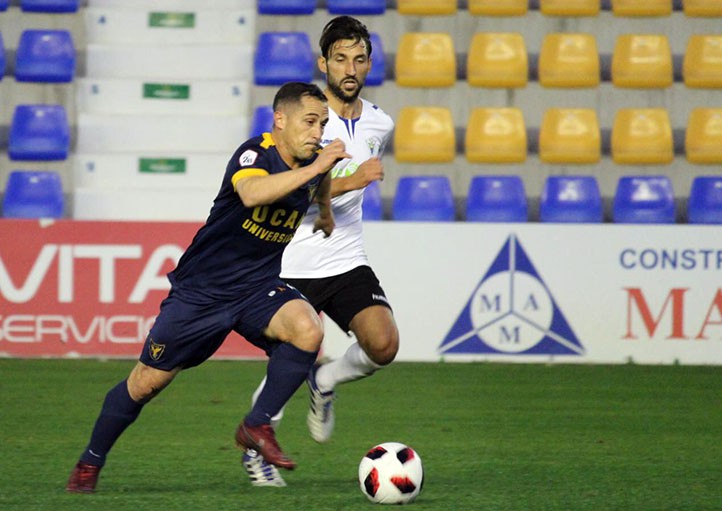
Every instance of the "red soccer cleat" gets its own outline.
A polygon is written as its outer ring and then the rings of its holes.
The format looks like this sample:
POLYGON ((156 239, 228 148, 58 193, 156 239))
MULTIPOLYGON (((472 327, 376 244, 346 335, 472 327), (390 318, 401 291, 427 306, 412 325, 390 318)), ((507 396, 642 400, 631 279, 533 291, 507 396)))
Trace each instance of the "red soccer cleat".
POLYGON ((280 468, 292 470, 296 467, 295 462, 283 453, 276 439, 274 430, 269 424, 265 424, 257 426, 249 426, 244 422, 239 425, 235 435, 236 443, 243 449, 253 449, 260 453, 267 462, 280 468))
POLYGON ((66 491, 76 493, 93 493, 97 484, 99 473, 102 467, 88 464, 79 461, 74 468, 71 474, 66 487, 66 491))

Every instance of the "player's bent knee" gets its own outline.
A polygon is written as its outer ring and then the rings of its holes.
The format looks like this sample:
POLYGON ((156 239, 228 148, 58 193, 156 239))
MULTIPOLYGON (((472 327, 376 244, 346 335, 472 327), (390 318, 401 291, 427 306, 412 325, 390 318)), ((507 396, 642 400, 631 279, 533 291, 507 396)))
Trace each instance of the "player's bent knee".
POLYGON ((165 371, 153 368, 139 362, 132 371, 127 381, 128 391, 131 398, 138 403, 147 403, 160 393, 174 378, 179 370, 165 371))
POLYGON ((324 333, 323 324, 319 317, 309 316, 302 316, 297 319, 294 326, 293 332, 289 341, 297 347, 306 351, 317 351, 320 347, 323 340, 324 333))

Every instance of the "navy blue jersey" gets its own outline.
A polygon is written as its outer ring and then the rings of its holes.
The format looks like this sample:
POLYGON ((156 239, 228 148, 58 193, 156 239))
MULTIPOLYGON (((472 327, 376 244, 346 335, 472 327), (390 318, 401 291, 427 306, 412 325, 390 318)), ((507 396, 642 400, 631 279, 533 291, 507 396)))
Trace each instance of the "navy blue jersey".
MULTIPOLYGON (((244 205, 235 188, 236 182, 246 177, 281 173, 290 170, 279 154, 269 132, 247 141, 238 148, 228 163, 221 187, 205 225, 197 232, 191 244, 180 259, 178 265, 168 276, 172 284, 212 298, 224 298, 233 296, 268 279, 277 277, 280 273, 282 252, 291 240, 302 220, 325 174, 317 175, 310 181, 290 194, 269 205, 250 208, 244 205)), ((300 165, 305 166, 313 162, 317 155, 300 165)))

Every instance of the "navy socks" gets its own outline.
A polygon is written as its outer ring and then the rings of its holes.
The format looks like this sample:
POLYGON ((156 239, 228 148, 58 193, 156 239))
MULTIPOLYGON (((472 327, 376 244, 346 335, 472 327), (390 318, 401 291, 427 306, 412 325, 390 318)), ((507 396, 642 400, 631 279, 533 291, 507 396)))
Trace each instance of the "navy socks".
POLYGON ((103 467, 107 454, 115 442, 127 427, 134 422, 142 409, 143 405, 134 401, 129 395, 127 387, 127 381, 123 380, 107 393, 99 416, 96 421, 91 437, 90 442, 80 458, 80 462, 103 467))
POLYGON ((249 426, 256 426, 269 423, 271 418, 279 412, 305 380, 316 359, 318 352, 308 352, 300 349, 289 343, 282 343, 272 354, 267 365, 267 378, 263 389, 259 395, 250 413, 246 416, 245 421, 249 426))

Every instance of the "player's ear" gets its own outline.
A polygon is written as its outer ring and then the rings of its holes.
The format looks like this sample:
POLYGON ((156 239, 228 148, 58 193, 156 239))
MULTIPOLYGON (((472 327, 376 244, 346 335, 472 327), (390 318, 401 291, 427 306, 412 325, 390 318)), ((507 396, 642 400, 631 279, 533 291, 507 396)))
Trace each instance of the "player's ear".
POLYGON ((274 123, 274 127, 275 127, 281 130, 285 128, 286 119, 286 115, 282 112, 277 110, 278 111, 274 111, 273 115, 274 123))
POLYGON ((318 57, 317 63, 319 70, 324 74, 328 74, 327 67, 327 62, 325 57, 321 56, 318 57))

